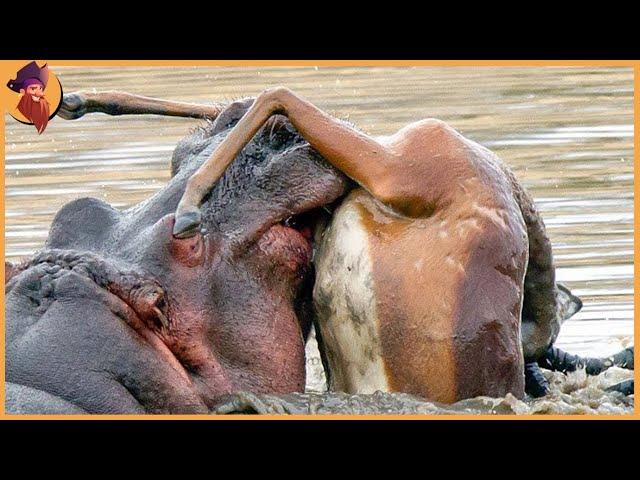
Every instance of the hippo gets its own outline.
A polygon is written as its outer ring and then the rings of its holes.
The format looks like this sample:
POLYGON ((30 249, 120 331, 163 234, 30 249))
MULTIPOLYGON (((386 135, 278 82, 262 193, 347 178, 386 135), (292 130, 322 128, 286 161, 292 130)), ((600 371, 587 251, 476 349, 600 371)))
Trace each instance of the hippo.
POLYGON ((6 268, 6 413, 169 413, 206 414, 221 396, 240 390, 283 394, 305 390, 305 339, 309 330, 311 262, 312 251, 304 233, 284 224, 290 216, 332 203, 348 189, 348 179, 334 170, 295 133, 292 126, 277 118, 263 129, 204 202, 202 232, 185 240, 173 236, 174 213, 190 176, 213 151, 246 110, 246 102, 233 103, 177 145, 171 161, 171 180, 151 198, 122 212, 95 198, 81 198, 64 205, 54 218, 43 250, 20 264, 6 268))
MULTIPOLYGON (((273 399, 305 391, 304 346, 313 322, 331 387, 348 393, 403 392, 446 403, 478 395, 503 396, 543 395, 547 389, 539 365, 568 370, 584 365, 586 361, 553 348, 561 323, 581 309, 581 301, 555 280, 551 246, 534 203, 506 166, 494 155, 436 119, 420 122, 396 134, 401 144, 422 141, 421 149, 449 147, 448 155, 470 154, 487 184, 464 178, 458 192, 470 192, 453 221, 469 225, 443 257, 446 243, 436 230, 423 234, 443 208, 432 199, 411 197, 420 181, 430 181, 443 192, 454 191, 451 178, 456 166, 424 180, 414 172, 384 183, 371 158, 360 154, 361 166, 354 166, 334 143, 362 140, 376 158, 376 145, 350 125, 331 118, 287 89, 274 89, 258 97, 210 107, 158 100, 119 92, 66 94, 59 115, 70 120, 88 113, 173 115, 205 119, 172 153, 170 181, 151 198, 122 212, 97 199, 82 198, 67 204, 55 215, 44 249, 18 265, 6 265, 6 413, 208 413, 235 392, 247 391, 273 399), (434 324, 411 324, 420 314, 451 295, 464 299, 466 315, 452 320, 440 310, 434 324), (375 262, 385 266, 376 278, 348 235, 366 236, 375 262), (475 262, 464 264, 456 254, 472 237, 481 238, 475 262), (412 300, 417 287, 439 283, 447 287, 427 293, 425 306, 412 300), (388 333, 372 329, 371 305, 383 311, 388 333), (321 142, 314 130, 314 119, 330 131, 321 142), (454 262, 455 277, 448 273, 433 258, 454 262), (453 282, 464 277, 459 270, 470 269, 471 282, 453 282), (481 192, 500 205, 477 202, 481 192), (404 248, 405 258, 399 259, 395 248, 404 248), (408 269, 423 260, 424 270, 408 269), (463 214, 470 206, 479 216, 463 214)), ((632 348, 611 359, 590 359, 591 365, 632 367, 632 348)))

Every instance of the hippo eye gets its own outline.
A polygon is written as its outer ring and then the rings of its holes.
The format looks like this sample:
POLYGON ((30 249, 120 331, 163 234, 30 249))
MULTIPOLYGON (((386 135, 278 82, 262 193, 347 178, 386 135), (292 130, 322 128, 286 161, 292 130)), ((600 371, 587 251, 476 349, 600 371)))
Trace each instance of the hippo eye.
POLYGON ((191 237, 182 239, 171 236, 171 241, 170 250, 173 257, 181 263, 189 267, 194 267, 201 264, 204 261, 205 249, 203 234, 199 233, 191 237))

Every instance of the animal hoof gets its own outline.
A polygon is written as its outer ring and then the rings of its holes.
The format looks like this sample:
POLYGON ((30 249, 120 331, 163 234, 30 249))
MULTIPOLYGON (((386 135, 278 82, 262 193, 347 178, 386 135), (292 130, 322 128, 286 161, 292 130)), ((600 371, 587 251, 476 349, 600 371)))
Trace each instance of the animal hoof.
POLYGON ((533 362, 525 364, 525 392, 533 398, 539 398, 548 394, 550 390, 548 382, 544 376, 537 362, 533 362))
POLYGON ((197 208, 186 210, 176 214, 175 223, 174 222, 173 233, 174 237, 181 239, 192 237, 198 233, 200 229, 201 219, 201 211, 197 208))
POLYGON ((71 93, 63 95, 63 99, 60 107, 57 113, 57 115, 66 120, 73 120, 82 117, 86 112, 85 96, 79 93, 71 93))

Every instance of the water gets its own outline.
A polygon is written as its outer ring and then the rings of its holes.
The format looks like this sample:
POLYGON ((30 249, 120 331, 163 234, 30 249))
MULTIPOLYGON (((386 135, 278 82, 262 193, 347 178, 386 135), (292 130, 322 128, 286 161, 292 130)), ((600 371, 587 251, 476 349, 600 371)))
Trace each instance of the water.
MULTIPOLYGON (((229 68, 59 68, 55 69, 66 92, 84 89, 119 90, 167 99, 205 103, 226 101, 259 93, 262 89, 282 83, 334 115, 347 119, 373 135, 390 134, 412 121, 428 117, 443 119, 467 136, 495 151, 509 164, 534 197, 545 220, 554 248, 558 278, 584 300, 584 309, 564 325, 557 345, 581 355, 610 355, 633 342, 633 72, 631 68, 536 67, 532 68, 458 67, 372 68, 310 67, 229 68)), ((155 117, 113 117, 93 115, 71 122, 56 117, 39 138, 32 127, 21 125, 6 115, 5 201, 6 209, 5 257, 14 261, 29 255, 42 246, 55 211, 69 201, 82 196, 98 197, 122 209, 149 197, 167 181, 169 160, 175 144, 197 124, 196 120, 155 117)), ((311 390, 323 389, 319 359, 312 354, 308 361, 311 390)))

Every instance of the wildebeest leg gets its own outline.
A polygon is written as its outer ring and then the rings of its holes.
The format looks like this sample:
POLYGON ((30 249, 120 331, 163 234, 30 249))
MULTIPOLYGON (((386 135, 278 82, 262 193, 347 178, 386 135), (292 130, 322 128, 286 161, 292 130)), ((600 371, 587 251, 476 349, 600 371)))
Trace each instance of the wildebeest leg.
POLYGON ((538 364, 544 368, 565 373, 574 371, 583 367, 588 375, 597 375, 611 367, 616 366, 627 369, 634 369, 634 347, 629 347, 609 357, 603 358, 598 358, 582 357, 565 352, 555 347, 551 347, 542 358, 538 359, 538 364))
MULTIPOLYGON (((536 398, 543 396, 549 392, 548 384, 539 367, 554 371, 559 371, 563 373, 572 372, 583 367, 588 375, 597 375, 613 366, 629 369, 634 369, 634 347, 629 347, 607 358, 598 358, 582 357, 565 352, 556 347, 550 347, 542 358, 535 362, 525 364, 525 388, 527 393, 536 398)), ((633 379, 608 387, 608 391, 619 391, 628 395, 633 392, 633 379)))
POLYGON ((544 223, 530 196, 518 182, 509 170, 507 173, 527 227, 529 242, 529 261, 525 278, 522 323, 523 350, 527 367, 525 371, 526 392, 535 397, 544 395, 543 391, 548 388, 548 384, 534 364, 552 370, 564 372, 574 371, 578 368, 585 368, 587 374, 596 375, 612 366, 633 369, 633 347, 624 350, 608 358, 584 358, 566 353, 552 346, 559 333, 561 324, 580 310, 582 306, 581 300, 572 294, 566 286, 556 282, 551 243, 548 237, 544 223))
POLYGON ((64 119, 71 120, 79 118, 88 113, 98 112, 110 115, 117 115, 154 114, 158 115, 208 119, 215 119, 223 109, 223 105, 204 105, 155 99, 123 92, 110 91, 97 93, 87 92, 75 92, 64 95, 61 105, 57 115, 64 119))
POLYGON ((284 114, 309 144, 332 165, 357 182, 375 197, 382 200, 385 198, 384 186, 394 154, 375 140, 327 114, 310 103, 298 97, 287 88, 277 88, 264 92, 256 98, 255 102, 220 144, 210 158, 189 179, 185 192, 176 210, 176 219, 173 232, 176 237, 182 238, 194 235, 199 227, 201 218, 199 206, 205 196, 242 149, 270 117, 277 113, 284 114))
POLYGON ((535 398, 539 398, 545 396, 549 391, 549 384, 542 372, 538 363, 535 362, 525 363, 525 392, 535 398))

